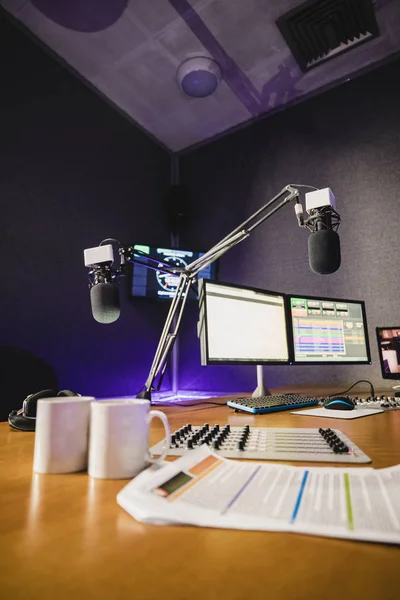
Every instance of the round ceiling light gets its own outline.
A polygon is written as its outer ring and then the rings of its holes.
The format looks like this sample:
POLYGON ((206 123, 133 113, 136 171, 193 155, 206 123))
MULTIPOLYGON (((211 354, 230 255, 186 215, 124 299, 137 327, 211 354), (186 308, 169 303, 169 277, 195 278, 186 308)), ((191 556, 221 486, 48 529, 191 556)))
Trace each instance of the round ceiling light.
POLYGON ((185 94, 191 97, 202 98, 209 96, 217 89, 222 78, 222 72, 218 63, 213 59, 205 57, 194 57, 186 60, 180 65, 177 71, 177 77, 179 85, 185 94))

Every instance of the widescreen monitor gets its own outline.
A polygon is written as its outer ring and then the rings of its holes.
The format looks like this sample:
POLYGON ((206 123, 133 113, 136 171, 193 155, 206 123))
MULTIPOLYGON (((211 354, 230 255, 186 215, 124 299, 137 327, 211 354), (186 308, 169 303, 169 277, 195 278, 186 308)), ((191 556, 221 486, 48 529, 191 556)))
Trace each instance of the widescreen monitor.
MULTIPOLYGON (((166 299, 170 300, 174 297, 179 277, 162 271, 163 263, 180 268, 184 268, 204 254, 205 252, 176 249, 161 247, 154 247, 143 245, 135 245, 134 250, 138 252, 135 255, 136 260, 142 263, 136 262, 132 263, 132 270, 129 284, 131 297, 153 298, 166 299)), ((215 261, 198 274, 197 280, 201 278, 216 279, 217 265, 215 261)), ((189 293, 189 299, 197 300, 197 295, 196 290, 191 289, 189 293)))
POLYGON ((260 289, 210 281, 201 280, 199 305, 200 315, 198 332, 201 345, 201 361, 202 365, 229 364, 289 364, 289 352, 284 295, 260 289))
POLYGON ((391 379, 400 380, 400 326, 394 327, 376 327, 378 349, 383 379, 391 379))
POLYGON ((364 302, 360 301, 291 295, 288 299, 289 315, 289 331, 292 338, 294 364, 371 364, 366 315, 364 302))

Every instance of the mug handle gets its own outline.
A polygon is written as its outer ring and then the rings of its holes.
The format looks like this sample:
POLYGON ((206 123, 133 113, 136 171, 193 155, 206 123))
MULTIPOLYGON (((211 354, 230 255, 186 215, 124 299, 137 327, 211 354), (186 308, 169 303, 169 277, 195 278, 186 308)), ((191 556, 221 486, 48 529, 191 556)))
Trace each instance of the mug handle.
POLYGON ((148 460, 152 463, 156 464, 162 461, 167 456, 171 443, 171 436, 169 423, 166 415, 162 411, 156 410, 150 410, 148 418, 148 424, 150 425, 151 420, 158 417, 162 422, 164 426, 166 437, 162 453, 159 457, 155 457, 150 454, 150 451, 148 451, 148 460))

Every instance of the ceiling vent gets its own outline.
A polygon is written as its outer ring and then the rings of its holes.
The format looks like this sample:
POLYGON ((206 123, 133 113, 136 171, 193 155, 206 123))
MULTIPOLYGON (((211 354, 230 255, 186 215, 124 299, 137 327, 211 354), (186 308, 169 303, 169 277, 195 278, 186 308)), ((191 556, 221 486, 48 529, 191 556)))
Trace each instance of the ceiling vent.
POLYGON ((372 39, 380 35, 376 19, 372 0, 310 0, 287 13, 278 19, 276 23, 300 67, 305 72, 336 56, 372 39))

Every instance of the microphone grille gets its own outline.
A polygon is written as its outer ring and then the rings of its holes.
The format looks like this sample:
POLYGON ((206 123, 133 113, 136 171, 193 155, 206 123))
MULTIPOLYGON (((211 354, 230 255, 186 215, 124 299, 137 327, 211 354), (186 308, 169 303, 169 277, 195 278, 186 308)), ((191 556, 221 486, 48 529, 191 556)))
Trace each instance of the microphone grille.
POLYGON ((318 274, 331 274, 338 270, 341 264, 340 240, 338 233, 332 230, 325 229, 313 232, 308 239, 309 264, 312 271, 318 274))
POLYGON ((90 295, 93 318, 99 323, 106 324, 115 322, 120 317, 120 311, 119 290, 116 284, 108 283, 100 283, 93 286, 90 290, 90 295))

